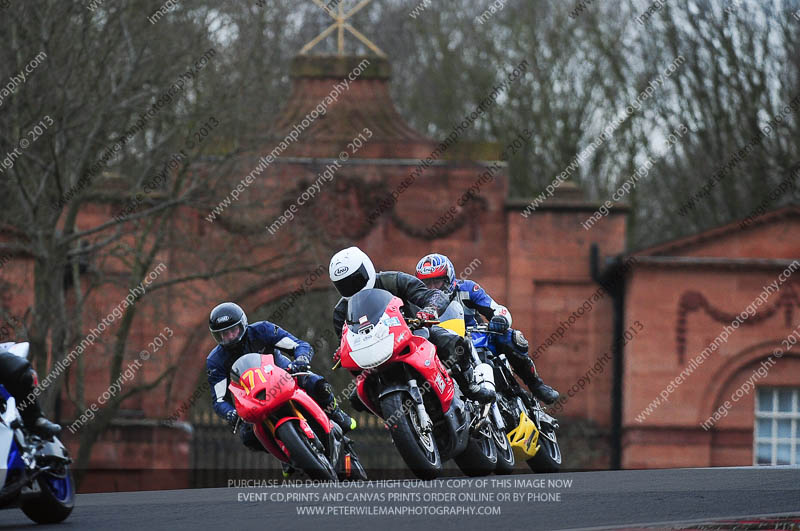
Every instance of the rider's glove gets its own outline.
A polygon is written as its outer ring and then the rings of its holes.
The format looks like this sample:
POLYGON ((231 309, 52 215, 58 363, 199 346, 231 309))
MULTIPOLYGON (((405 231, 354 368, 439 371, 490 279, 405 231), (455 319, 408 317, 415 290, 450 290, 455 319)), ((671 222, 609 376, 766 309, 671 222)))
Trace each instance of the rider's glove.
POLYGON ((335 362, 339 362, 341 358, 341 353, 340 349, 337 349, 334 354, 333 357, 333 361, 335 362))
POLYGON ((508 320, 502 316, 493 316, 488 325, 488 330, 492 332, 502 333, 509 329, 509 325, 508 320))
POLYGON ((292 362, 290 364, 287 370, 291 373, 308 371, 310 368, 310 361, 307 357, 299 356, 292 362))
POLYGON ((436 309, 431 307, 426 307, 416 313, 416 318, 425 321, 434 321, 438 319, 438 315, 436 309))
POLYGON ((239 417, 236 411, 235 410, 231 410, 226 414, 225 419, 231 427, 235 427, 238 421, 239 421, 239 417))

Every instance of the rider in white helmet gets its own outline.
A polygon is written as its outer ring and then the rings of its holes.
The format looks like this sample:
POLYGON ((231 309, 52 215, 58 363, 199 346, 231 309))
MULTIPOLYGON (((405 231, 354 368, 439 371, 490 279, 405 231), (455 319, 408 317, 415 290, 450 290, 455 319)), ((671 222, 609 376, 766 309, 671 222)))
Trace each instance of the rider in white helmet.
MULTIPOLYGON (((357 247, 350 247, 337 252, 330 260, 329 275, 341 298, 334 308, 333 323, 337 336, 341 339, 342 329, 346 317, 349 299, 361 290, 374 288, 386 290, 403 300, 403 310, 423 320, 436 320, 449 304, 449 298, 439 290, 427 288, 423 282, 415 277, 406 273, 396 271, 376 272, 373 263, 365 253, 357 247)), ((453 375, 466 396, 482 402, 492 402, 495 397, 494 392, 486 389, 475 382, 469 362, 469 345, 466 339, 442 327, 432 326, 430 330, 430 341, 434 344, 441 359, 455 362, 453 375)))

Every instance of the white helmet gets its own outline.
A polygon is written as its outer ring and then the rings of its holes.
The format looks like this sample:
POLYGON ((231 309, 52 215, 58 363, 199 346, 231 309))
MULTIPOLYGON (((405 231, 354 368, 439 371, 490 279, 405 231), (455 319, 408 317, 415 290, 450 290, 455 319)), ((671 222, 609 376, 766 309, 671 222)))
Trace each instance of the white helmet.
POLYGON ((376 273, 373 263, 365 253, 357 247, 353 246, 337 252, 331 259, 329 267, 329 275, 335 287, 343 298, 348 299, 363 289, 370 289, 374 287, 376 279, 376 273))

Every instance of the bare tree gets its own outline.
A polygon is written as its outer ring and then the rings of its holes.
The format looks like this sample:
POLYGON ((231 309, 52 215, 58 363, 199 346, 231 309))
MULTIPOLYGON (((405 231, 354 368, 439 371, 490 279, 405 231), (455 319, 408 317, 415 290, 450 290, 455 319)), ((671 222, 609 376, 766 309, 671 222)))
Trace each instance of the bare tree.
MULTIPOLYGON (((713 2, 666 3, 636 34, 636 45, 641 57, 635 68, 651 77, 657 75, 656 68, 680 54, 686 57, 686 65, 665 81, 664 94, 651 104, 654 114, 646 118, 652 125, 649 132, 641 129, 635 140, 644 147, 654 144, 653 129, 665 133, 685 123, 690 132, 662 160, 653 172, 655 176, 641 192, 643 203, 636 215, 648 218, 648 225, 660 227, 661 238, 678 236, 745 217, 764 199, 800 159, 800 124, 796 112, 784 112, 784 108, 799 95, 797 59, 800 28, 790 12, 789 3, 713 2), (780 123, 774 123, 771 132, 763 128, 780 115, 780 123)), ((654 240, 646 231, 640 231, 636 238, 643 242, 654 240)), ((774 208, 790 197, 774 202, 774 208)), ((647 6, 639 3, 638 7, 642 13, 647 6)))
MULTIPOLYGON (((64 389, 78 416, 96 399, 84 387, 85 376, 99 367, 108 372, 109 386, 119 379, 126 361, 134 358, 144 345, 130 339, 133 329, 140 335, 155 322, 169 323, 169 305, 173 297, 191 298, 200 284, 237 277, 235 295, 285 274, 285 264, 297 254, 298 246, 283 247, 283 254, 258 253, 259 240, 250 236, 245 246, 241 234, 263 230, 262 210, 272 204, 267 193, 256 191, 242 198, 233 212, 211 224, 203 218, 251 169, 238 139, 251 114, 242 107, 224 105, 224 94, 236 89, 224 41, 215 40, 230 21, 214 9, 201 6, 176 11, 154 23, 148 19, 150 3, 104 4, 90 8, 81 4, 41 0, 10 11, 0 24, 7 46, 2 50, 3 80, 21 70, 27 77, 4 102, 0 117, 0 151, 17 153, 3 170, 0 250, 30 263, 31 286, 19 286, 18 298, 32 301, 21 330, 31 344, 34 364, 42 378, 52 375, 42 396, 44 408, 50 411, 64 389), (120 301, 163 261, 168 269, 134 303, 116 306, 123 312, 110 332, 92 348, 93 356, 67 357, 77 346, 82 354, 88 330, 114 309, 104 307, 116 292, 120 301), (204 233, 207 245, 200 247, 185 235, 204 233)), ((122 403, 170 380, 177 361, 168 355, 151 377, 140 376, 109 400, 96 419, 82 427, 76 466, 79 475, 86 470, 93 443, 116 415, 122 403)))

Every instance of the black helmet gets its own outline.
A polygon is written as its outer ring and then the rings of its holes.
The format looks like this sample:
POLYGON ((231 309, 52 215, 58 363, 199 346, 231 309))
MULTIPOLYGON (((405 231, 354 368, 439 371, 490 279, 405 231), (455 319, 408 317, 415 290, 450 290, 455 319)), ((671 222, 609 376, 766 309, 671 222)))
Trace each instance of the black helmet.
POLYGON ((230 347, 238 344, 244 336, 248 322, 245 314, 241 307, 234 303, 230 302, 225 302, 217 306, 211 311, 209 321, 209 328, 216 342, 223 347, 230 347), (224 333, 238 326, 237 334, 233 336, 229 333, 224 333))

